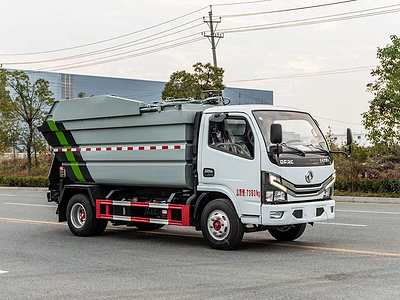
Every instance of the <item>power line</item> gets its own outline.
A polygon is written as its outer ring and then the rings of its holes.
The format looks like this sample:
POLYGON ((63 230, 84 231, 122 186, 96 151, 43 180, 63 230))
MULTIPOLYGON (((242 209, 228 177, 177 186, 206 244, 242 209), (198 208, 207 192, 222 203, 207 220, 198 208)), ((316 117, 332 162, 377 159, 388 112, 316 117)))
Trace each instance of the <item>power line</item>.
POLYGON ((255 81, 264 81, 268 80, 285 79, 298 78, 305 77, 320 76, 329 75, 333 75, 347 73, 357 72, 369 70, 377 66, 362 66, 364 67, 359 67, 349 68, 330 70, 317 72, 303 73, 294 74, 288 75, 278 76, 262 78, 248 79, 239 80, 227 81, 226 83, 248 82, 255 81))
MULTIPOLYGON (((122 55, 147 49, 156 47, 160 45, 166 44, 188 38, 199 34, 197 33, 193 34, 191 34, 183 37, 156 44, 149 46, 144 47, 137 49, 128 51, 121 53, 118 54, 121 55, 122 55)), ((102 57, 91 59, 79 62, 71 63, 57 66, 53 67, 50 67, 51 69, 54 68, 70 66, 77 65, 84 63, 92 62, 94 61, 98 61, 110 58, 115 58, 116 55, 110 55, 102 57)), ((46 69, 48 68, 43 68, 46 69)))
MULTIPOLYGON (((164 31, 157 33, 138 39, 128 42, 111 47, 106 48, 99 50, 84 53, 75 55, 58 58, 43 60, 36 61, 14 62, 3 62, 4 65, 14 65, 33 64, 51 62, 59 61, 68 60, 93 56, 105 53, 114 52, 118 50, 129 48, 156 40, 157 40, 177 34, 194 28, 203 25, 202 23, 197 24, 184 29, 178 30, 178 31, 161 36, 159 36, 160 34, 171 31, 180 27, 190 24, 201 19, 196 19, 191 21, 164 31)), ((116 55, 125 54, 132 51, 113 54, 116 55)))
MULTIPOLYGON (((75 64, 71 64, 54 67, 51 69, 61 67, 63 67, 61 68, 69 66, 78 65, 86 62, 97 61, 108 58, 111 56, 107 56, 105 57, 99 58, 82 62, 75 64)), ((344 1, 327 4, 323 4, 325 5, 329 5, 338 4, 349 2, 352 1, 356 1, 354 0, 347 0, 349 1, 344 1)), ((127 52, 126 52, 122 53, 121 53, 118 55, 127 54, 127 52)), ((278 24, 283 24, 288 22, 282 22, 278 24)), ((142 49, 134 50, 136 51, 143 50, 143 47, 142 49)), ((303 7, 305 8, 296 8, 299 9, 303 9, 308 7, 303 7)), ((324 17, 318 17, 318 19, 322 18, 324 17)), ((152 47, 156 47, 154 46, 149 46, 152 47)), ((212 49, 215 49, 215 45, 214 48, 212 49)), ((292 22, 294 21, 289 21, 292 22)))
POLYGON ((257 0, 255 1, 251 1, 239 2, 229 3, 213 4, 213 6, 231 6, 236 5, 249 4, 265 2, 273 1, 271 0, 257 0))
MULTIPOLYGON (((382 9, 400 6, 399 4, 344 13, 304 19, 268 24, 230 28, 226 29, 225 33, 232 33, 288 27, 298 26, 343 20, 396 12, 400 11, 400 8, 383 11, 375 11, 382 9)), ((113 61, 117 61, 153 53, 198 41, 198 39, 193 39, 172 45, 166 46, 132 55, 124 55, 167 44, 194 36, 196 34, 192 34, 184 37, 133 50, 73 63, 39 69, 40 70, 61 70, 74 68, 74 66, 81 67, 106 63, 113 61)), ((98 50, 70 56, 39 61, 14 63, 15 64, 25 64, 50 62, 81 58, 115 51, 139 45, 185 31, 201 25, 199 24, 156 38, 151 38, 197 21, 197 19, 174 27, 146 37, 114 46, 98 50)), ((295 74, 290 76, 265 78, 258 79, 234 81, 237 82, 274 79, 298 77, 326 75, 359 71, 355 70, 348 71, 339 70, 326 73, 322 72, 303 74, 295 74)), ((199 11, 200 9, 187 14, 136 32, 140 32, 152 28, 156 27, 199 11)), ((318 5, 321 6, 340 4, 358 0, 348 0, 344 1, 318 5)), ((255 3, 264 1, 249 1, 251 2, 232 3, 228 5, 255 3)), ((305 7, 293 8, 288 10, 312 8, 317 6, 309 6, 305 7)), ((281 11, 271 11, 270 13, 281 11)), ((12 63, 3 63, 7 65, 12 63)))
POLYGON ((399 7, 400 4, 393 5, 387 6, 361 10, 344 13, 329 15, 318 17, 308 18, 289 21, 267 24, 237 27, 235 28, 229 28, 222 31, 225 33, 233 33, 254 31, 261 30, 273 29, 299 26, 315 24, 346 20, 359 18, 380 15, 390 13, 399 12, 400 8, 390 10, 382 11, 375 11, 377 10, 392 7, 399 7), (362 13, 370 11, 370 13, 362 13))
POLYGON ((90 43, 75 46, 57 49, 43 51, 26 53, 1 54, 0 55, 1 56, 17 56, 30 55, 45 54, 64 51, 82 48, 85 47, 96 45, 108 42, 119 39, 139 33, 158 27, 172 22, 203 10, 209 7, 207 6, 200 8, 191 12, 185 14, 155 25, 150 26, 142 29, 125 34, 110 38, 90 43))
MULTIPOLYGON (((185 45, 199 41, 204 39, 202 37, 196 38, 186 41, 167 46, 161 47, 156 49, 143 52, 135 54, 106 60, 96 59, 97 60, 101 60, 101 61, 90 63, 86 63, 84 62, 66 65, 60 66, 56 66, 48 68, 39 69, 39 70, 46 71, 58 71, 78 68, 97 65, 112 62, 119 61, 127 59, 145 55, 173 48, 185 45)), ((96 60, 92 60, 90 61, 94 61, 96 60)))
POLYGON ((225 15, 221 15, 222 18, 226 18, 239 17, 251 16, 267 14, 277 13, 293 11, 316 8, 334 5, 343 4, 357 1, 359 0, 347 0, 345 1, 344 1, 329 3, 317 5, 302 7, 292 8, 279 10, 271 11, 259 12, 247 13, 237 14, 225 15))
POLYGON ((332 119, 322 117, 318 116, 314 116, 317 118, 325 120, 332 121, 340 123, 350 124, 354 125, 363 126, 362 124, 358 123, 344 121, 332 119))

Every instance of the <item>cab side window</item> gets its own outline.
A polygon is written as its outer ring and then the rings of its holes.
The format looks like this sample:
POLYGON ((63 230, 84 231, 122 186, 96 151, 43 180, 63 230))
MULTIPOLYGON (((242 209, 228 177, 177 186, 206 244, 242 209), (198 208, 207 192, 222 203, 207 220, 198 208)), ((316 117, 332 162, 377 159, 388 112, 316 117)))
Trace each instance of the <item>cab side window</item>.
POLYGON ((227 117, 222 120, 214 121, 210 118, 209 137, 209 146, 216 149, 246 158, 251 159, 254 157, 254 138, 253 133, 246 119, 242 118, 227 117))

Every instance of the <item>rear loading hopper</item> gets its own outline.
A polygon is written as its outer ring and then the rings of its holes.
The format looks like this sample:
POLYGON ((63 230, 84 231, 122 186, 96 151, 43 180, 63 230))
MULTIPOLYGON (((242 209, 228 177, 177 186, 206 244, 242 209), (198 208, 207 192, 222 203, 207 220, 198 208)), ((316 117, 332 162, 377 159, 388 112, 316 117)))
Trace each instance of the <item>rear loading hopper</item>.
POLYGON ((195 101, 169 102, 164 102, 153 104, 111 96, 97 96, 87 98, 56 101, 40 129, 66 171, 68 178, 74 182, 84 182, 105 185, 139 186, 193 189, 194 185, 192 158, 193 124, 196 112, 201 111, 210 106, 195 101))

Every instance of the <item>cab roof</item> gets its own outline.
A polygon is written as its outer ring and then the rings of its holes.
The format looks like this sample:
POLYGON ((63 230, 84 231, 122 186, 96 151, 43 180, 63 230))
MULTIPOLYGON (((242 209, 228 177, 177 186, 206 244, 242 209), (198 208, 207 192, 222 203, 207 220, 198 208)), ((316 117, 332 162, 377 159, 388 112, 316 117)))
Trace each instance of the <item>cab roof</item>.
POLYGON ((306 111, 295 108, 271 105, 262 104, 254 105, 250 105, 234 105, 216 106, 209 108, 205 109, 203 113, 219 113, 240 112, 244 112, 248 114, 250 114, 254 111, 264 110, 265 111, 290 111, 306 113, 306 111))

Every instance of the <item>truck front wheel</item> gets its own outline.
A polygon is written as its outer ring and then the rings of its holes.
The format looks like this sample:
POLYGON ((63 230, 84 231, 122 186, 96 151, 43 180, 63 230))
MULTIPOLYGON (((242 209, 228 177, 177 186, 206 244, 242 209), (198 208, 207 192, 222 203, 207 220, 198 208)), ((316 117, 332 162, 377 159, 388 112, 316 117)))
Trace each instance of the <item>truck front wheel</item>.
POLYGON ((104 224, 100 222, 101 220, 97 220, 95 216, 95 211, 86 195, 82 194, 77 194, 72 197, 68 203, 67 208, 67 221, 69 228, 74 235, 79 236, 89 236, 99 234, 104 231, 106 223, 104 224))
POLYGON ((270 228, 268 230, 271 235, 276 239, 280 241, 292 241, 300 237, 303 233, 306 227, 306 224, 297 224, 295 225, 291 225, 278 227, 270 228))
POLYGON ((216 199, 207 204, 204 209, 201 216, 201 228, 204 237, 210 246, 215 249, 228 250, 236 248, 240 243, 243 237, 244 231, 244 226, 238 217, 234 208, 227 199, 216 199))

